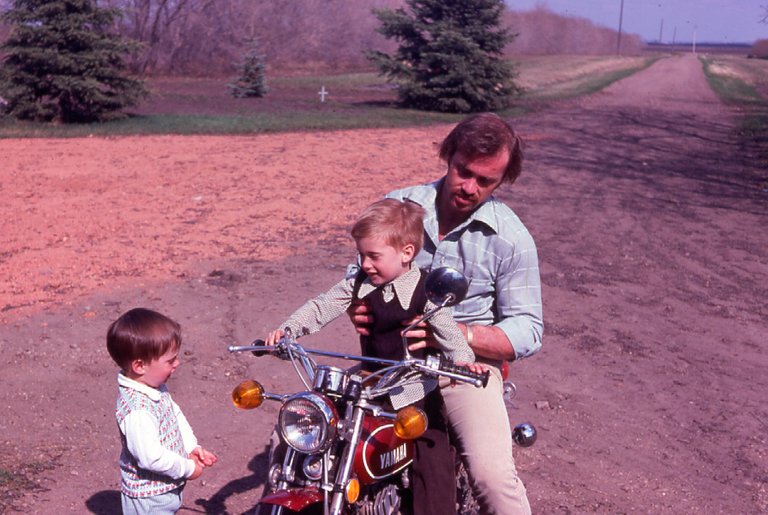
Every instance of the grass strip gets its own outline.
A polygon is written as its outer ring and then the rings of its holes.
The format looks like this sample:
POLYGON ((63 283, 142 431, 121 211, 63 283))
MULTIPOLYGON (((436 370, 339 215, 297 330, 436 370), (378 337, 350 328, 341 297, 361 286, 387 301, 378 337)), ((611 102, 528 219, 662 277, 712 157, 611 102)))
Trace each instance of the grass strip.
MULTIPOLYGON (((337 98, 343 98, 343 92, 356 91, 355 101, 332 100, 321 105, 299 101, 284 103, 268 111, 243 114, 220 113, 208 114, 168 114, 136 115, 119 120, 90 124, 55 124, 18 121, 7 116, 0 116, 0 138, 54 138, 101 137, 135 135, 237 135, 286 132, 348 130, 371 128, 397 128, 459 122, 465 114, 449 114, 398 108, 393 102, 359 101, 366 96, 361 93, 375 86, 381 87, 382 79, 372 72, 360 72, 335 75, 305 75, 273 78, 269 83, 290 90, 315 88, 318 83, 337 91, 337 98)), ((541 107, 542 100, 566 99, 593 93, 650 65, 655 59, 645 59, 634 65, 619 69, 611 68, 595 73, 584 73, 577 78, 535 88, 515 100, 514 106, 499 112, 503 116, 514 117, 541 107)), ((526 73, 546 75, 549 62, 543 59, 538 62, 534 59, 527 62, 526 73)), ((194 87, 171 94, 204 104, 206 99, 190 92, 194 87)), ((576 58, 564 60, 560 68, 578 68, 584 62, 576 58)), ((196 82, 190 78, 189 85, 193 86, 196 82)))
MULTIPOLYGON (((755 154, 758 162, 757 166, 759 170, 768 170, 768 100, 763 97, 753 83, 765 78, 752 75, 745 75, 751 80, 745 80, 739 75, 722 73, 717 71, 728 69, 728 62, 701 56, 701 60, 704 72, 711 87, 723 102, 729 105, 737 106, 742 113, 739 117, 737 131, 741 144, 755 154)), ((768 175, 760 181, 759 187, 764 190, 768 190, 768 175)))

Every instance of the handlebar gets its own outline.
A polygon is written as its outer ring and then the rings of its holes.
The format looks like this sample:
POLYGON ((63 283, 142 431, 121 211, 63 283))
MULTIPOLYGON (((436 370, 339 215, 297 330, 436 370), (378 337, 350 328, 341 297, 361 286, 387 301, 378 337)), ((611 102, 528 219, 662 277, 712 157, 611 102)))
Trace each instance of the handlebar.
POLYGON ((256 356, 263 356, 267 354, 274 354, 283 359, 290 359, 289 353, 301 348, 306 353, 342 359, 379 364, 391 367, 396 366, 412 366, 425 372, 448 377, 455 380, 468 383, 480 388, 486 387, 488 383, 490 372, 475 373, 467 366, 455 364, 451 361, 441 356, 429 356, 425 359, 411 358, 403 361, 391 360, 326 351, 305 348, 294 342, 286 342, 283 338, 275 346, 265 345, 264 340, 256 339, 252 345, 227 347, 229 352, 250 352, 256 356))
POLYGON ((484 388, 487 386, 490 374, 487 370, 480 373, 473 372, 468 366, 455 364, 451 361, 441 356, 428 356, 424 361, 425 367, 437 372, 441 375, 472 384, 479 388, 484 388))

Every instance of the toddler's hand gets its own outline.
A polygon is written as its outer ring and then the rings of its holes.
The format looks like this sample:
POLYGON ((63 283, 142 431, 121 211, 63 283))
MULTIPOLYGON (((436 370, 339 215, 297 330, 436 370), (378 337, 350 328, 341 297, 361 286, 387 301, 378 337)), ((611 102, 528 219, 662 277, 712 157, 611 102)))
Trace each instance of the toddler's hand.
POLYGON ((198 463, 205 467, 209 467, 216 463, 218 458, 215 454, 199 446, 190 453, 190 457, 198 463))
POLYGON ((194 480, 201 476, 203 472, 204 466, 201 462, 194 458, 195 457, 190 456, 193 460, 195 464, 194 473, 187 479, 194 480))

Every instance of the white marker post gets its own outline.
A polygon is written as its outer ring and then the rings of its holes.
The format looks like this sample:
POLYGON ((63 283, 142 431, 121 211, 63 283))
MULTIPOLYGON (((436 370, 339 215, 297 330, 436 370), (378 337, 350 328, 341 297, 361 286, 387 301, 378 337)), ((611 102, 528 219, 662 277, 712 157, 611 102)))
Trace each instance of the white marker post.
POLYGON ((325 97, 329 95, 324 86, 325 85, 323 85, 318 93, 319 94, 321 103, 324 103, 325 99, 325 97))

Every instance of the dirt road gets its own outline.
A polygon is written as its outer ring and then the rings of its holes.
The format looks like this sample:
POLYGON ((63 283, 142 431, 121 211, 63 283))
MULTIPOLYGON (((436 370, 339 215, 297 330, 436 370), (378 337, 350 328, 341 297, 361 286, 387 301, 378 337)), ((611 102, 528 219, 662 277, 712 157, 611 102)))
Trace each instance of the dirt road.
MULTIPOLYGON (((19 473, 0 480, 0 489, 29 480, 24 497, 14 490, 0 499, 0 509, 30 513, 115 513, 119 507, 117 457, 120 449, 113 415, 116 370, 103 347, 106 326, 123 311, 138 305, 159 309, 182 323, 185 336, 182 366, 168 385, 203 443, 219 454, 220 463, 186 488, 184 513, 244 513, 254 503, 266 462, 262 453, 277 408, 240 413, 229 402, 229 392, 242 378, 255 377, 276 391, 290 391, 294 380, 283 362, 226 354, 225 346, 262 336, 305 299, 334 283, 354 254, 346 230, 358 210, 390 189, 437 178, 443 170, 433 147, 451 127, 238 137, 148 137, 0 141, 0 228, 0 378, 0 469, 19 473)), ((527 141, 527 161, 520 181, 499 193, 523 219, 536 239, 541 260, 546 331, 542 353, 511 367, 520 392, 510 412, 512 421, 530 420, 541 434, 535 447, 515 452, 535 513, 753 513, 768 510, 766 331, 768 287, 768 195, 765 171, 758 170, 751 149, 740 147, 733 135, 734 114, 713 96, 694 55, 666 59, 592 97, 514 121, 527 141)), ((311 340, 320 345, 351 350, 357 347, 348 323, 340 321, 311 340)))

